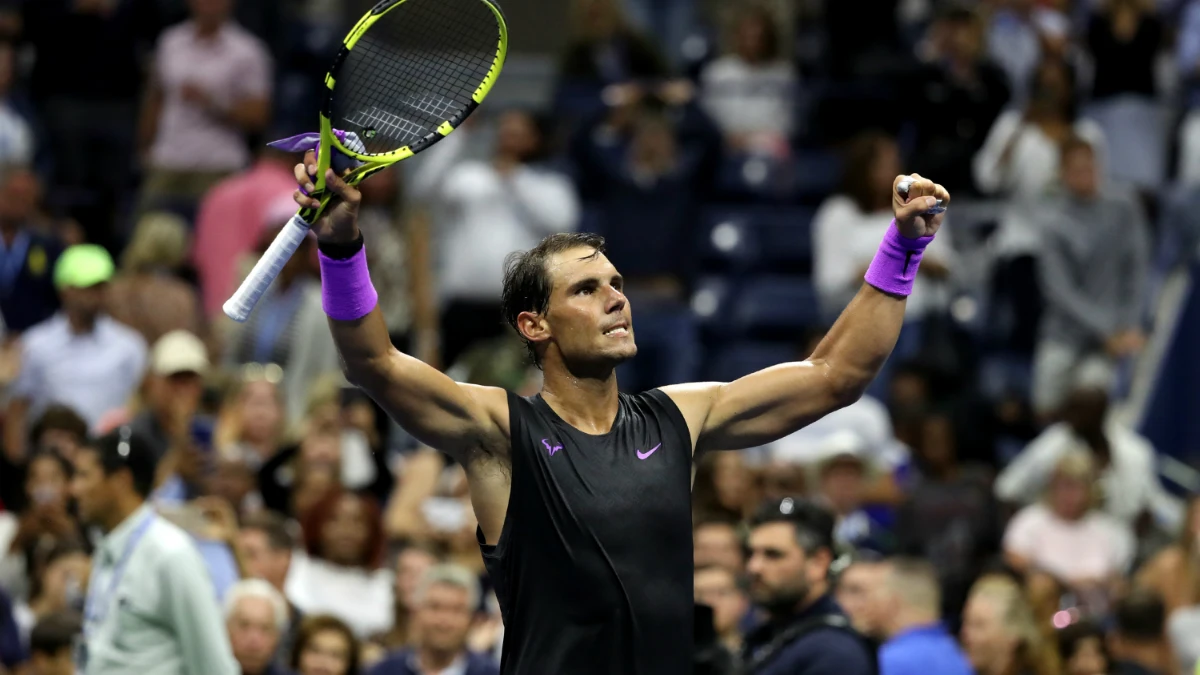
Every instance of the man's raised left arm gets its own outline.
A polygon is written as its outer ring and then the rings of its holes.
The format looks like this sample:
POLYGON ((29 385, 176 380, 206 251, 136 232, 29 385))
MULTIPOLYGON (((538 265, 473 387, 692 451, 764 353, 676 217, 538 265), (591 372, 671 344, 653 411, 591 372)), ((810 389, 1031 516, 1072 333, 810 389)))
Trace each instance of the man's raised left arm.
POLYGON ((915 174, 897 177, 893 185, 894 220, 866 276, 866 281, 808 360, 777 365, 728 383, 699 383, 668 386, 663 389, 679 407, 691 429, 694 452, 743 449, 773 442, 840 408, 856 401, 875 377, 895 345, 903 323, 906 302, 924 250, 940 226, 945 213, 926 214, 940 199, 945 207, 951 199, 945 188, 915 174), (901 183, 912 181, 905 196, 900 189, 901 183))

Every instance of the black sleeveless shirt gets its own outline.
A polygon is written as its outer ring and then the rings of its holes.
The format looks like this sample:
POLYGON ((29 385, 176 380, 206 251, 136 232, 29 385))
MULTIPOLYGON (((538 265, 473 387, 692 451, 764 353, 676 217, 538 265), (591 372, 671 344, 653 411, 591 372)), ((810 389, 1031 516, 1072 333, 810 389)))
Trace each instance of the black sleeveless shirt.
POLYGON ((620 394, 618 415, 609 434, 589 436, 566 423, 538 395, 527 399, 509 393, 512 477, 511 494, 500 540, 496 546, 480 546, 501 607, 505 628, 501 672, 505 675, 687 675, 693 671, 693 561, 691 519, 691 443, 687 425, 676 404, 658 390, 635 395, 620 394))

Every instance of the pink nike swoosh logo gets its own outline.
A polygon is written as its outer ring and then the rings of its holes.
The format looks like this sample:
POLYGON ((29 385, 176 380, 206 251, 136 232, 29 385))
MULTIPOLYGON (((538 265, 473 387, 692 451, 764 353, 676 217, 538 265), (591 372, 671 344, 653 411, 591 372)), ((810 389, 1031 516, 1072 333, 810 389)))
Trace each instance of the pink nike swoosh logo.
POLYGON ((636 451, 637 456, 639 460, 644 460, 653 454, 661 447, 661 443, 660 443, 644 453, 640 451, 636 451))

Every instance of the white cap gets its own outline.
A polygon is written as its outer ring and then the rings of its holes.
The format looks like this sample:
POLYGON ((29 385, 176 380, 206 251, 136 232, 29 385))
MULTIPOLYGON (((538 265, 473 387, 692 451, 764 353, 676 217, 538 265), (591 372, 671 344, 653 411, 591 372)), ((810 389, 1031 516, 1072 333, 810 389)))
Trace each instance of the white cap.
POLYGON ((207 349, 202 340, 191 332, 180 329, 169 332, 158 339, 153 346, 150 362, 152 373, 161 376, 168 376, 181 373, 190 372, 205 374, 210 367, 207 349))
POLYGON ((826 436, 817 443, 814 449, 815 464, 822 469, 837 460, 850 459, 866 465, 867 444, 859 433, 849 430, 839 430, 826 436))

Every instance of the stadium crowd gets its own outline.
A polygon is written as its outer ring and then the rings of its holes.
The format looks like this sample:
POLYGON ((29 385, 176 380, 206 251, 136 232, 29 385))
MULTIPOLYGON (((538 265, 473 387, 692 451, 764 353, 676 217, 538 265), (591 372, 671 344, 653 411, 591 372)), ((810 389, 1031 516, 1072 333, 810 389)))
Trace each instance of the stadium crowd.
MULTIPOLYGON (((1200 0, 572 0, 572 26, 513 26, 511 30, 570 32, 543 108, 490 105, 437 147, 364 183, 361 221, 375 285, 395 345, 463 380, 536 394, 540 377, 499 315, 503 258, 558 231, 599 231, 637 309, 638 356, 618 376, 628 391, 693 380, 727 380, 777 362, 802 359, 855 291, 891 218, 891 181, 913 170, 943 183, 956 197, 942 232, 925 257, 897 349, 868 396, 772 446, 703 457, 694 486, 698 673, 842 673, 830 631, 866 641, 883 674, 1076 675, 1200 673, 1200 499, 1162 486, 1153 445, 1115 414, 1153 331, 1158 277, 1195 254, 1200 217, 1186 209, 1200 185, 1200 0)), ((4 396, 0 478, 0 675, 71 675, 96 540, 76 515, 73 478, 80 453, 96 436, 128 424, 158 460, 151 498, 159 513, 192 535, 242 675, 498 674, 504 627, 484 571, 462 468, 416 443, 343 379, 321 304, 314 242, 304 244, 246 324, 232 324, 219 308, 294 209, 294 157, 265 148, 265 141, 312 129, 326 65, 365 3, 306 0, 6 0, 0 3, 0 381, 4 396)))

